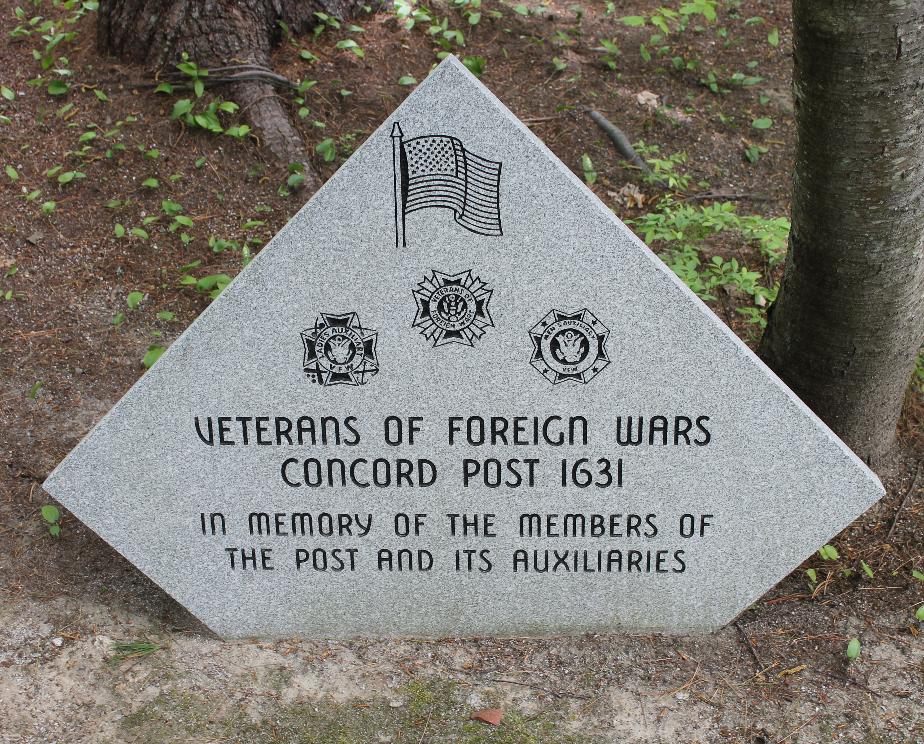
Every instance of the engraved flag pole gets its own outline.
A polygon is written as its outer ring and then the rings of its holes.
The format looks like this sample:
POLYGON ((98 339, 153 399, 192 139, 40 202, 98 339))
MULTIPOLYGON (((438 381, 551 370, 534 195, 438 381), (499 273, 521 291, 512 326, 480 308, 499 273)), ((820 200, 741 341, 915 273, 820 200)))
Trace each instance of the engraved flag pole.
POLYGON ((391 136, 393 144, 394 199, 396 238, 396 247, 406 247, 405 230, 404 197, 403 191, 401 162, 402 158, 403 134, 399 123, 395 122, 392 129, 391 136))

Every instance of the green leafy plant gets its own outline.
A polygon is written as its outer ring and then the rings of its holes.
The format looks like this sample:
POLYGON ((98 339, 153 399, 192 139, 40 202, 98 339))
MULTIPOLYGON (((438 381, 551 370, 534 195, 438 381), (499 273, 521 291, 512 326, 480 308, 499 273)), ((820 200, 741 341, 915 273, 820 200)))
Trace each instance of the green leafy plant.
POLYGON ((709 22, 714 22, 718 16, 716 10, 719 0, 693 0, 688 2, 682 2, 675 8, 663 6, 649 16, 639 15, 624 16, 618 20, 625 25, 631 27, 653 26, 666 35, 673 32, 686 30, 691 17, 700 16, 709 22))
MULTIPOLYGON (((669 41, 670 36, 685 32, 694 16, 711 23, 716 21, 718 0, 693 0, 689 2, 681 2, 673 6, 662 6, 649 15, 629 15, 621 17, 619 21, 625 26, 638 28, 649 27, 654 31, 649 39, 648 44, 641 43, 639 47, 640 55, 645 62, 652 60, 652 48, 659 57, 669 57, 676 70, 693 70, 698 66, 697 62, 684 60, 681 54, 675 53, 669 41)), ((607 13, 615 12, 615 4, 607 3, 607 13)))
POLYGON ((152 367, 158 360, 166 350, 166 347, 159 345, 150 345, 142 359, 142 364, 147 368, 152 367))
POLYGON ((681 192, 687 189, 691 181, 690 177, 681 171, 681 166, 685 165, 688 159, 686 153, 673 153, 665 157, 661 155, 660 147, 656 145, 649 145, 642 140, 633 145, 638 154, 645 159, 651 171, 643 175, 643 179, 648 183, 658 184, 671 190, 681 192))
POLYGON ((745 148, 744 153, 745 159, 749 162, 753 164, 757 163, 762 155, 768 153, 768 148, 755 144, 750 144, 745 148))
POLYGON ((600 39, 600 50, 602 51, 601 60, 605 66, 612 70, 617 70, 617 65, 616 58, 622 54, 619 46, 614 40, 600 39))
POLYGON ((315 12, 314 14, 320 23, 314 27, 313 32, 315 36, 319 36, 327 29, 331 29, 336 30, 341 28, 341 23, 337 18, 323 12, 315 12))
POLYGON ((463 16, 471 26, 475 26, 479 24, 482 18, 482 0, 452 0, 452 4, 456 9, 460 10, 463 16))
POLYGON ((49 504, 41 506, 41 515, 44 522, 50 535, 57 538, 61 532, 60 520, 61 516, 60 511, 56 506, 49 504))
POLYGON ((348 50, 360 58, 364 58, 365 53, 356 41, 352 39, 344 39, 337 42, 335 45, 336 49, 348 50))
POLYGON ((770 268, 780 263, 785 256, 790 222, 784 218, 767 218, 757 215, 739 215, 733 202, 725 202, 699 207, 675 202, 673 196, 669 194, 659 200, 655 209, 639 218, 628 221, 642 236, 645 241, 657 249, 668 266, 695 292, 704 300, 717 300, 716 289, 729 285, 752 298, 753 306, 738 308, 738 312, 752 324, 764 326, 766 308, 776 295, 776 288, 768 285, 765 276, 742 265, 738 260, 714 256, 705 262, 702 256, 704 245, 710 236, 729 231, 737 233, 743 240, 756 246, 770 268))
POLYGON ((337 151, 335 143, 332 138, 326 138, 316 145, 315 150, 323 159, 326 162, 331 162, 337 158, 337 151))
POLYGON ((206 275, 198 279, 190 274, 183 275, 180 279, 180 284, 186 286, 191 286, 198 292, 208 295, 212 301, 231 283, 231 277, 225 273, 206 275))
POLYGON ((486 58, 479 56, 466 56, 462 58, 463 65, 474 75, 480 78, 483 74, 486 68, 487 63, 486 58))
MULTIPOLYGON (((422 4, 415 3, 411 0, 394 0, 393 11, 399 24, 407 30, 422 28, 438 47, 437 58, 442 59, 456 47, 465 47, 465 36, 463 32, 451 25, 449 17, 438 17, 434 11, 422 4)), ((462 20, 467 20, 469 26, 476 26, 482 19, 481 0, 452 0, 452 8, 461 12, 462 20)), ((500 15, 497 10, 490 13, 495 16, 500 15)))
POLYGON ((818 553, 822 560, 829 561, 834 561, 840 559, 839 553, 833 545, 827 544, 819 549, 818 553))
MULTIPOLYGON (((175 102, 171 114, 172 119, 179 120, 191 127, 203 129, 214 134, 227 133, 221 119, 221 114, 235 114, 239 109, 238 104, 232 101, 226 101, 216 98, 204 106, 197 109, 195 102, 190 99, 183 98, 175 102)), ((245 131, 239 127, 230 135, 240 137, 250 131, 248 127, 245 131)))
POLYGON ((190 79, 192 88, 197 99, 203 96, 205 88, 205 80, 209 74, 208 70, 199 67, 194 61, 190 60, 189 55, 184 51, 181 56, 182 61, 176 65, 177 70, 190 79))

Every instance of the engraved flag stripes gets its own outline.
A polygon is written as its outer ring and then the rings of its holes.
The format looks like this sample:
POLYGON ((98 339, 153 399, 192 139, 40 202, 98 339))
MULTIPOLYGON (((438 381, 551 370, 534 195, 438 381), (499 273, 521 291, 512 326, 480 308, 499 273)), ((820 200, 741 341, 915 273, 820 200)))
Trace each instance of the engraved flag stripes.
POLYGON ((395 199, 396 245, 405 247, 404 226, 406 215, 419 210, 431 208, 451 209, 457 223, 471 232, 487 236, 503 235, 500 214, 500 181, 502 164, 469 152, 458 138, 446 135, 428 135, 405 140, 399 124, 395 123, 392 129, 395 199))

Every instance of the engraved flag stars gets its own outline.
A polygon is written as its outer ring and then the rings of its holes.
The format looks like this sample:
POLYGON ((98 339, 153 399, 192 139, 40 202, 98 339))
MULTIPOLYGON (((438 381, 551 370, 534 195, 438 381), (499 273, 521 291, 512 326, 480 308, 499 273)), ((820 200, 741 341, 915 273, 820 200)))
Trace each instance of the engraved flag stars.
POLYGON ((503 234, 500 210, 500 186, 502 163, 485 158, 468 150, 458 138, 442 134, 426 135, 405 140, 399 123, 395 122, 390 136, 393 144, 393 181, 395 208, 396 246, 406 248, 405 221, 407 215, 418 210, 437 208, 452 210, 455 222, 470 232, 484 236, 499 236, 503 234))

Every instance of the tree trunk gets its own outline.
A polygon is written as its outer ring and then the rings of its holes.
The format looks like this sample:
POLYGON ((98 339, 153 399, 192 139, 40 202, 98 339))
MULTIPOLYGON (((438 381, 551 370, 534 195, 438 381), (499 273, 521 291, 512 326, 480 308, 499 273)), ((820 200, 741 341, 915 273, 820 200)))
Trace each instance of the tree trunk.
MULTIPOLYGON (((315 11, 321 11, 343 19, 355 14, 363 4, 363 0, 102 0, 99 6, 97 41, 100 50, 156 70, 175 64, 185 51, 199 67, 214 67, 237 63, 249 63, 269 67, 270 50, 282 39, 280 20, 295 33, 301 33, 316 25, 315 11)), ((248 81, 233 84, 231 95, 246 112, 267 149, 278 159, 287 163, 299 162, 306 166, 306 186, 315 188, 318 184, 307 164, 308 159, 303 142, 291 122, 272 86, 268 82, 248 81)))
POLYGON ((796 108, 797 146, 793 191, 792 226, 787 263, 779 295, 769 313, 768 326, 758 351, 767 363, 860 457, 872 464, 882 464, 895 442, 897 421, 924 332, 924 29, 923 0, 794 0, 794 95, 796 108))

